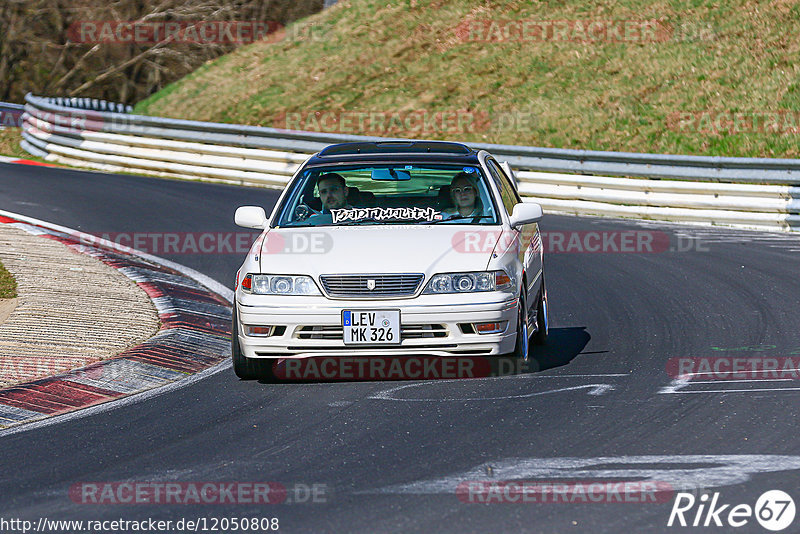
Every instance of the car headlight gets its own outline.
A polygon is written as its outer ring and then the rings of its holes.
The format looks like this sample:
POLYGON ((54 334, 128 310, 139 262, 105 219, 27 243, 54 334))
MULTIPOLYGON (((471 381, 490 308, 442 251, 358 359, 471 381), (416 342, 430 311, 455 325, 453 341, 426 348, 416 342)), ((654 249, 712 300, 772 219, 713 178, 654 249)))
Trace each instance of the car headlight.
POLYGON ((311 277, 302 275, 277 275, 255 274, 247 274, 243 280, 241 286, 243 291, 254 294, 287 295, 321 295, 321 293, 311 277))
POLYGON ((481 292, 505 290, 513 287, 513 281, 505 271, 501 271, 450 273, 436 274, 431 278, 422 294, 439 294, 462 293, 481 292))

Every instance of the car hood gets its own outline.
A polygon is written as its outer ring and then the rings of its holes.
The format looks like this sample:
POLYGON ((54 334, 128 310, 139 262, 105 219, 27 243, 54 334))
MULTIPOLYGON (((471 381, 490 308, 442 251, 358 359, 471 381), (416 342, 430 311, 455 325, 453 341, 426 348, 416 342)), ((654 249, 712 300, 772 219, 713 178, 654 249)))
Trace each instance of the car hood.
POLYGON ((319 274, 372 273, 424 273, 426 277, 439 272, 481 271, 486 269, 494 246, 501 234, 501 227, 449 225, 412 226, 404 225, 371 225, 367 226, 351 226, 269 229, 264 238, 261 248, 260 267, 262 273, 283 274, 307 274, 316 278, 319 274))

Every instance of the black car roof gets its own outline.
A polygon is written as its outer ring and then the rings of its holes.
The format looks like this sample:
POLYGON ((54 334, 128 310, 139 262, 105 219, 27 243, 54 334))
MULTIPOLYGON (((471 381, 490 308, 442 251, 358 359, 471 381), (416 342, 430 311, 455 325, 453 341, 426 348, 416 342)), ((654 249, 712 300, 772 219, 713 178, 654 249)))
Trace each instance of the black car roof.
POLYGON ((308 166, 346 165, 365 162, 398 163, 427 163, 478 164, 477 151, 466 145, 452 142, 434 141, 383 141, 377 142, 342 143, 328 146, 308 161, 308 166))

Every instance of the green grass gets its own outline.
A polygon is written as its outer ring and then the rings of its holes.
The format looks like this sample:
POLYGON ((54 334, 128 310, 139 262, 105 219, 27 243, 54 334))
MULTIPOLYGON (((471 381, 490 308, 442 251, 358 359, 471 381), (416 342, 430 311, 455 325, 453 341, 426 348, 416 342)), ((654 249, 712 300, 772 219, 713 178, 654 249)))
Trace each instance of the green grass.
POLYGON ((800 8, 787 0, 766 1, 638 0, 570 0, 562 1, 498 0, 479 3, 463 0, 342 0, 332 8, 298 23, 318 25, 317 39, 255 43, 220 58, 136 105, 136 112, 179 118, 281 127, 282 113, 361 111, 365 112, 464 111, 489 118, 485 127, 418 133, 411 131, 375 132, 352 128, 348 132, 585 149, 743 156, 800 157, 799 133, 788 131, 776 133, 763 128, 747 132, 699 131, 693 126, 681 130, 671 118, 681 112, 746 112, 800 111, 800 8), (454 32, 460 23, 469 18, 501 20, 658 20, 672 29, 666 42, 466 42, 454 32))
POLYGON ((31 155, 29 154, 20 147, 20 142, 22 139, 21 128, 5 128, 0 130, 0 155, 16 157, 23 159, 32 159, 31 155))
POLYGON ((16 282, 12 275, 7 271, 0 262, 0 299, 5 299, 17 297, 16 288, 17 290, 16 282))

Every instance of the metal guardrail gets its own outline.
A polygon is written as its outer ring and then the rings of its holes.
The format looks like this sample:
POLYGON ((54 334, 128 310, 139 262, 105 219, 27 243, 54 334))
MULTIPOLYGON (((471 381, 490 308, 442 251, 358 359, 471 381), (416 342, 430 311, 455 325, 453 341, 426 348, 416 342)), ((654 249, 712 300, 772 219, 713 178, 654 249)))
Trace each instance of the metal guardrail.
MULTIPOLYGON (((536 200, 547 210, 588 215, 604 215, 800 231, 800 160, 753 158, 732 158, 586 151, 471 143, 474 148, 488 150, 514 167, 521 193, 536 200), (634 176, 646 178, 617 178, 613 176, 634 176), (587 173, 591 176, 566 173, 587 173)), ((293 131, 271 128, 171 119, 114 112, 75 109, 60 104, 58 99, 47 99, 26 95, 22 146, 31 153, 55 161, 116 172, 131 170, 172 177, 226 180, 282 187, 306 157, 331 143, 387 139, 377 137, 293 131)))
POLYGON ((800 160, 788 159, 719 157, 574 150, 485 144, 479 146, 496 154, 501 154, 513 166, 542 171, 655 178, 696 181, 734 182, 756 184, 800 185, 800 160))
POLYGON ((80 109, 101 112, 131 113, 133 109, 132 106, 100 99, 88 98, 66 97, 41 97, 46 101, 59 106, 75 109, 80 109))
MULTIPOLYGON (((470 143, 474 148, 487 150, 503 158, 515 167, 543 171, 691 180, 800 185, 800 160, 788 159, 721 157, 594 151, 476 143, 470 143)), ((171 129, 184 140, 219 143, 256 148, 284 149, 315 152, 329 144, 353 141, 386 140, 386 138, 354 135, 291 131, 273 128, 172 119, 137 115, 126 115, 125 119, 112 120, 103 126, 103 131, 155 136, 171 129)), ((55 113, 68 113, 72 108, 28 94, 25 101, 39 109, 55 113)))

